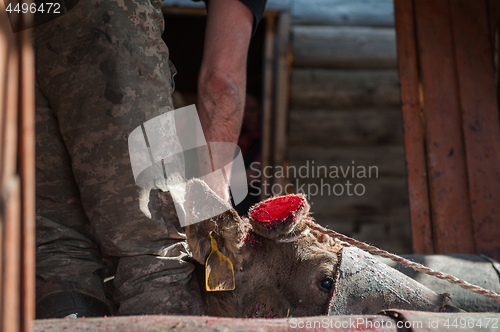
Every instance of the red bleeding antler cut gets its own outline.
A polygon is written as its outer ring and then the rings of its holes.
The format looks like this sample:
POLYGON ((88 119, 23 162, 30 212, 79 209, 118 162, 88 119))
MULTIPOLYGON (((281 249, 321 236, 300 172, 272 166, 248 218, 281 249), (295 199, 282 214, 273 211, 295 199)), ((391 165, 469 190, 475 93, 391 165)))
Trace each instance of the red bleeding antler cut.
POLYGON ((306 215, 309 210, 307 202, 302 195, 287 195, 285 196, 273 197, 258 204, 251 209, 249 215, 250 222, 255 232, 267 238, 286 237, 290 233, 300 227, 302 217, 306 215))
POLYGON ((262 203, 254 209, 252 210, 251 217, 253 220, 263 223, 271 223, 275 221, 284 221, 291 217, 293 219, 290 221, 295 221, 296 215, 298 211, 302 210, 305 204, 305 200, 302 197, 289 195, 287 196, 283 196, 272 198, 262 203))

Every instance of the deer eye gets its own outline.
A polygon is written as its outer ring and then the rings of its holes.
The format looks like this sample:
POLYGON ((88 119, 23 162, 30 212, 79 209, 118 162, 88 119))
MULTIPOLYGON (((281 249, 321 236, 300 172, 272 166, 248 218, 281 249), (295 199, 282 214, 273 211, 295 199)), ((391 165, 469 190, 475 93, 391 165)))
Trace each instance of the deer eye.
POLYGON ((330 291, 333 285, 333 280, 329 278, 325 279, 320 282, 320 287, 325 290, 330 291))

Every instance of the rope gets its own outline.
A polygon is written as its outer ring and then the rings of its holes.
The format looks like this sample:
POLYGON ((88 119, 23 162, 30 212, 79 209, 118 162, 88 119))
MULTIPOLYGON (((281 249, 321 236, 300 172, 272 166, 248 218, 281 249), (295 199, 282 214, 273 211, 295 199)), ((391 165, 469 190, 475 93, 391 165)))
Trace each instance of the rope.
POLYGON ((495 300, 500 301, 500 294, 494 292, 483 288, 442 272, 436 271, 418 263, 412 261, 365 243, 336 232, 332 230, 329 230, 317 224, 311 220, 307 220, 306 222, 310 228, 314 229, 337 238, 342 241, 346 242, 371 253, 390 259, 407 267, 410 267, 417 271, 445 280, 453 284, 456 284, 463 288, 495 300))

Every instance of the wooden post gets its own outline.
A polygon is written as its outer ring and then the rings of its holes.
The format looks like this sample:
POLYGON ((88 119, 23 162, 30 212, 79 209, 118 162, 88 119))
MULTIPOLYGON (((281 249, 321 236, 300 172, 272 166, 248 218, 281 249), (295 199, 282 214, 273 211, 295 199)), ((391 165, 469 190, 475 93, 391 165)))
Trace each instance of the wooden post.
POLYGON ((417 26, 417 41, 423 91, 423 100, 426 129, 426 142, 430 200, 434 239, 434 246, 437 253, 474 253, 475 249, 465 162, 464 149, 462 138, 462 125, 456 73, 451 16, 448 1, 438 0, 420 0, 415 2, 415 10, 417 26))
POLYGON ((454 0, 450 2, 455 50, 460 102, 462 114, 464 142, 466 154, 467 172, 476 252, 499 258, 500 252, 500 127, 492 52, 489 36, 488 18, 485 1, 454 0))
POLYGON ((487 9, 488 19, 490 27, 489 32, 491 42, 493 65, 494 63, 495 77, 495 82, 497 97, 497 102, 500 95, 500 83, 499 85, 500 77, 500 58, 499 60, 500 52, 499 54, 500 48, 500 1, 496 0, 487 0, 486 7, 487 9))
POLYGON ((19 189, 19 181, 16 176, 17 162, 18 126, 19 61, 18 41, 10 30, 3 31, 6 36, 8 53, 7 52, 6 83, 6 97, 2 112, 4 127, 2 134, 2 151, 0 180, 1 204, 2 208, 1 217, 3 225, 2 272, 2 331, 18 331, 20 327, 20 242, 19 189))
MULTIPOLYGON (((0 175, 2 172, 4 160, 3 154, 4 152, 4 136, 6 105, 5 103, 6 99, 6 89, 8 66, 7 66, 10 49, 8 46, 11 38, 8 33, 11 31, 10 28, 5 10, 4 3, 0 1, 0 175)), ((3 211, 0 211, 0 329, 3 329, 3 315, 4 289, 3 276, 4 256, 5 220, 3 211)), ((0 190, 2 183, 0 179, 0 190)))
POLYGON ((405 154, 408 182, 413 248, 414 254, 433 254, 434 252, 429 202, 426 158, 425 153, 424 125, 422 121, 422 113, 420 100, 418 64, 414 12, 414 4, 412 0, 394 0, 395 17, 399 70, 401 88, 402 112, 404 130, 405 154))
MULTIPOLYGON (((34 55, 31 38, 32 29, 26 29, 19 32, 20 44, 20 63, 19 110, 20 114, 19 125, 19 173, 21 180, 21 219, 22 223, 21 260, 21 311, 21 330, 25 332, 31 332, 33 328, 33 322, 35 318, 35 197, 35 90, 34 55)), ((33 16, 23 15, 23 26, 29 27, 33 16)))
POLYGON ((412 223, 416 252, 430 253, 429 244, 422 243, 422 237, 427 236, 431 225, 435 253, 475 253, 500 258, 500 226, 500 142, 500 120, 498 111, 499 65, 499 35, 500 3, 492 0, 477 1, 457 0, 395 0, 396 23, 406 147, 412 223), (423 111, 421 120, 417 112, 417 90, 422 86, 420 103, 423 111), (421 174, 425 164, 427 169, 427 186, 422 176, 416 178, 415 174, 421 174), (431 210, 430 218, 425 217, 426 206, 431 210), (425 140, 425 151, 419 144, 425 140), (425 203, 427 191, 429 203, 425 203))
MULTIPOLYGON (((273 79, 274 57, 274 46, 276 22, 274 15, 268 15, 266 18, 266 27, 264 51, 264 56, 263 99, 262 107, 263 111, 262 128, 263 126, 262 141, 262 156, 261 171, 267 166, 272 165, 272 160, 271 156, 273 143, 272 142, 272 128, 273 94, 273 79)), ((272 179, 267 179, 262 171, 261 182, 261 188, 264 188, 265 184, 267 183, 271 184, 272 179)), ((264 190, 261 191, 261 199, 265 198, 264 190)))
POLYGON ((30 27, 32 18, 29 14, 13 16, 12 26, 21 28, 13 30, 20 32, 13 33, 2 2, 0 7, 0 330, 8 332, 13 331, 32 331, 33 321, 35 317, 35 182, 34 91, 34 57, 32 48, 30 27))
POLYGON ((20 246, 21 238, 20 215, 20 183, 17 176, 13 176, 6 182, 2 183, 1 198, 3 209, 2 217, 4 224, 3 269, 3 282, 2 286, 3 290, 2 317, 2 331, 8 332, 20 331, 21 306, 20 299, 20 263, 21 257, 20 246))
MULTIPOLYGON (((291 60, 290 35, 290 14, 287 12, 281 12, 278 17, 277 40, 276 73, 276 89, 275 108, 274 131, 273 166, 283 166, 286 156, 286 141, 287 115, 290 84, 291 60)), ((281 178, 277 178, 274 182, 280 184, 282 189, 285 187, 287 179, 281 178)))

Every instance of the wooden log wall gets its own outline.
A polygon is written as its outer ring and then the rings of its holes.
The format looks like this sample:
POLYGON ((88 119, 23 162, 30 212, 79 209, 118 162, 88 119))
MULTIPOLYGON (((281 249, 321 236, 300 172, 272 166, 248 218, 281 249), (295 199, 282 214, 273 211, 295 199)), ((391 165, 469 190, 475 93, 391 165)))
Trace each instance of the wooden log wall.
MULTIPOLYGON (((19 331, 32 331, 35 314, 35 185, 34 146, 34 60, 29 29, 13 34, 4 6, 5 2, 0 2, 0 331, 10 332, 19 331)), ((30 15, 24 14, 11 19, 14 25, 26 26, 30 15)))
POLYGON ((292 25, 293 61, 288 136, 288 155, 291 166, 299 167, 309 165, 309 171, 313 166, 353 166, 378 166, 378 178, 352 178, 352 174, 346 178, 316 177, 309 176, 301 179, 289 178, 297 191, 303 183, 314 191, 314 186, 345 184, 347 179, 353 184, 363 184, 366 192, 361 196, 353 195, 317 194, 310 197, 315 218, 323 225, 391 251, 402 253, 410 253, 412 249, 403 140, 403 134, 394 20, 394 9, 392 0, 295 0, 291 2, 292 25))
POLYGON ((464 0, 395 0, 396 22, 405 132, 406 157, 409 181, 414 252, 419 253, 470 253, 485 254, 500 260, 500 128, 498 104, 498 45, 500 9, 499 1, 493 0, 468 1, 464 0))

